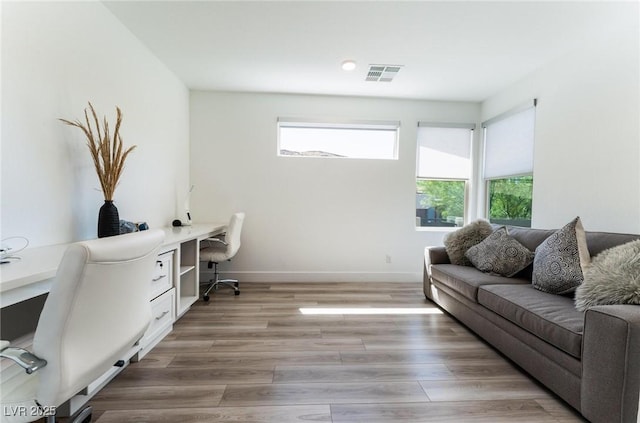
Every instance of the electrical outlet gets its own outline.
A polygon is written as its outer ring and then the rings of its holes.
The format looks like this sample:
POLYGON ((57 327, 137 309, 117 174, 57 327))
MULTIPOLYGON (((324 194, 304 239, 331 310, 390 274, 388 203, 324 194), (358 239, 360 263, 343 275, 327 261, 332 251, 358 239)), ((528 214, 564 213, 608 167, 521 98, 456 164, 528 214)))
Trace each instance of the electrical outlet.
POLYGON ((390 255, 387 254, 385 257, 386 263, 388 264, 392 263, 392 259, 390 255))

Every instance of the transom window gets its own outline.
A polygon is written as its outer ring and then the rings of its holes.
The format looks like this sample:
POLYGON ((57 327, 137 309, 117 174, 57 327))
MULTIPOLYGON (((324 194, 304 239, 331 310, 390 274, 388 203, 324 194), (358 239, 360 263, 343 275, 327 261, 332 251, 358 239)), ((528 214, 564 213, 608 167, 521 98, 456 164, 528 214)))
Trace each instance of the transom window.
POLYGON ((278 155, 285 157, 353 158, 360 159, 383 159, 394 160, 398 158, 398 142, 399 122, 356 121, 350 122, 315 122, 307 120, 284 118, 278 118, 278 155))

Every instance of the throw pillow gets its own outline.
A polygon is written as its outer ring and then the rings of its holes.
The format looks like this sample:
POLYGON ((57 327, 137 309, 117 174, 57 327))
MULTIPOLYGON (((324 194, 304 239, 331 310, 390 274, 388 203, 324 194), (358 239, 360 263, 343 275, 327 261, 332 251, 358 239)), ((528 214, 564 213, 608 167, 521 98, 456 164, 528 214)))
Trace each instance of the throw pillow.
POLYGON ((466 256, 476 268, 484 272, 497 274, 502 276, 511 277, 532 263, 535 254, 509 235, 506 227, 501 227, 494 232, 480 243, 468 249, 466 256))
POLYGON ((493 229, 491 225, 488 221, 482 219, 478 219, 447 235, 444 240, 444 246, 452 264, 470 266, 473 264, 466 258, 465 254, 469 248, 479 243, 492 233, 493 229))
POLYGON ((583 281, 583 269, 589 264, 590 260, 585 233, 579 217, 575 219, 551 235, 536 248, 533 269, 532 282, 534 288, 546 292, 556 294, 565 294, 573 292, 583 281))
POLYGON ((640 240, 635 240, 603 251, 594 258, 584 274, 584 282, 576 289, 575 300, 576 308, 582 312, 590 306, 604 304, 633 304, 640 305, 640 240))

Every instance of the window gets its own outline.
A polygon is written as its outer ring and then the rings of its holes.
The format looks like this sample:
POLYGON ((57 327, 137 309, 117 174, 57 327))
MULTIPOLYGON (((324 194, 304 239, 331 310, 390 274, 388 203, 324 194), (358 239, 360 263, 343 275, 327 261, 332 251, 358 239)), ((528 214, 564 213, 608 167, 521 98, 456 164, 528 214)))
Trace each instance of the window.
POLYGON ((465 222, 468 185, 471 174, 471 148, 474 125, 440 124, 433 124, 421 122, 418 125, 418 140, 416 190, 416 227, 431 227, 462 226, 465 222))
POLYGON ((487 216, 492 223, 531 227, 533 180, 533 161, 535 110, 536 100, 533 105, 529 104, 483 123, 485 145, 484 158, 484 175, 487 197, 486 203, 487 211, 487 216))
POLYGON ((488 180, 488 204, 489 208, 488 212, 489 220, 493 223, 530 227, 531 223, 532 192, 533 182, 533 176, 521 176, 488 180))
POLYGON ((288 157, 356 158, 363 159, 398 159, 398 140, 399 122, 377 122, 367 121, 339 123, 315 122, 304 120, 278 118, 278 155, 288 157))

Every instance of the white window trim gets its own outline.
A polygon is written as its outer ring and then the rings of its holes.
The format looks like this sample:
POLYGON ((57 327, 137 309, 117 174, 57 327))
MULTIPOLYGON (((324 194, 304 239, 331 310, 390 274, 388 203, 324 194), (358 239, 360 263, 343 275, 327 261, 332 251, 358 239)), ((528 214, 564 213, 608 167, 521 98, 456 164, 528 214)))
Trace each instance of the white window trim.
POLYGON ((297 118, 277 117, 278 126, 293 127, 331 128, 338 128, 347 129, 351 128, 356 129, 378 129, 387 130, 400 128, 400 121, 386 121, 366 120, 344 119, 297 118))

